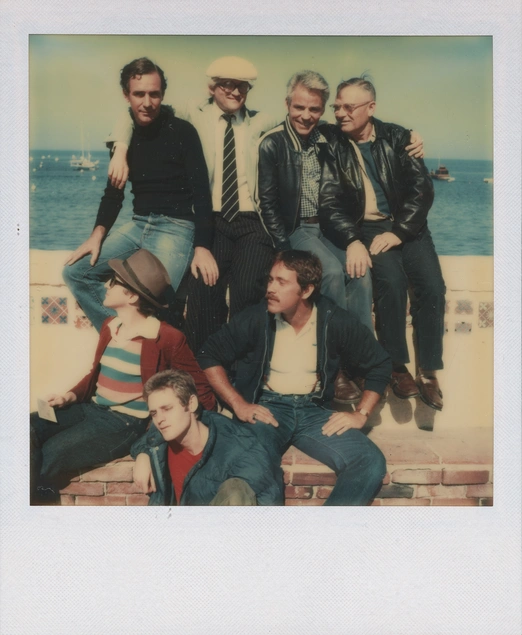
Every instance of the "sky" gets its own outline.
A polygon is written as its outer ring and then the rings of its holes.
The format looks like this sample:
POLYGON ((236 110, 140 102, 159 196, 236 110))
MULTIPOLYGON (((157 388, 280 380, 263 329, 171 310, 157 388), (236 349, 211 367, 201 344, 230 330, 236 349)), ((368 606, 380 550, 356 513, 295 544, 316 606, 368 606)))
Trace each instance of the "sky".
MULTIPOLYGON (((168 83, 164 102, 182 107, 189 100, 203 100, 207 95, 205 71, 212 60, 225 55, 237 55, 249 60, 258 68, 258 81, 248 97, 247 105, 283 118, 285 114, 284 100, 287 81, 294 72, 306 69, 318 71, 326 78, 333 93, 341 80, 369 71, 377 91, 377 117, 418 131, 424 139, 427 157, 445 159, 493 159, 493 81, 492 38, 488 36, 421 37, 315 36, 220 36, 62 35, 30 35, 29 40, 29 66, 30 144, 31 149, 80 150, 82 125, 91 150, 100 150, 116 116, 126 105, 119 86, 119 70, 133 58, 148 56, 164 70, 168 83)), ((328 108, 324 118, 333 120, 328 108)))

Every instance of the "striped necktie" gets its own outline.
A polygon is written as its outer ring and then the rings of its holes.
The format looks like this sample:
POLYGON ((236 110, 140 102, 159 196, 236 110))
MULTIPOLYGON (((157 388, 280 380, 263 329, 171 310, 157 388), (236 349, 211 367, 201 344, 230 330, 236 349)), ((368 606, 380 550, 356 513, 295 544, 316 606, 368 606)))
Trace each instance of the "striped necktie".
POLYGON ((223 219, 229 222, 233 220, 239 211, 239 200, 237 176, 235 144, 234 132, 231 120, 235 119, 235 115, 230 115, 224 114, 223 117, 227 122, 224 138, 223 167, 222 192, 222 202, 221 211, 223 219))

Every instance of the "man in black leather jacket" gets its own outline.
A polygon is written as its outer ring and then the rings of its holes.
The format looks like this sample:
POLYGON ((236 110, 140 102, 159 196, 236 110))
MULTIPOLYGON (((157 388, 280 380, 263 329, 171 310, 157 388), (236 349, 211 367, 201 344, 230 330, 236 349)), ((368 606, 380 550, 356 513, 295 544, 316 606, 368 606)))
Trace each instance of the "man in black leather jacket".
MULTIPOLYGON (((348 277, 345 250, 338 247, 322 234, 319 222, 320 210, 326 206, 328 215, 338 216, 343 213, 340 188, 332 149, 318 125, 329 96, 329 86, 321 75, 313 71, 303 71, 293 75, 288 82, 286 99, 288 111, 286 120, 263 137, 259 147, 258 186, 257 191, 259 207, 263 221, 274 242, 276 249, 284 250, 289 248, 310 251, 320 259, 323 271, 322 293, 344 309, 348 308, 373 332, 371 312, 365 310, 372 300, 371 275, 348 277)), ((336 384, 336 400, 341 403, 355 403, 361 394, 357 386, 341 373, 336 384)))
POLYGON ((397 126, 382 123, 372 117, 376 106, 374 85, 364 78, 353 78, 340 84, 333 107, 339 129, 330 141, 335 153, 343 192, 341 205, 328 205, 321 209, 321 226, 324 234, 340 249, 346 249, 348 273, 363 276, 371 266, 381 343, 391 356, 394 366, 391 383, 394 393, 401 398, 419 396, 430 406, 438 410, 442 409, 442 397, 435 371, 442 368, 442 340, 444 329, 445 289, 439 262, 427 224, 427 216, 434 197, 432 181, 422 160, 411 157, 405 149, 410 137, 409 131, 397 126), (408 284, 414 290, 411 311, 416 343, 418 373, 415 381, 405 366, 409 361, 405 330, 408 284))

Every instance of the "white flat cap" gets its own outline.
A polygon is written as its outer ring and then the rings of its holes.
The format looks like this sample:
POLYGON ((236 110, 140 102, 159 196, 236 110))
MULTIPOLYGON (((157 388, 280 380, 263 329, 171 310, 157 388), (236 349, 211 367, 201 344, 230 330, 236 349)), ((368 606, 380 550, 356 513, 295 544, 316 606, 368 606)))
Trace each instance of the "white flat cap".
POLYGON ((257 69, 248 61, 239 57, 229 56, 220 58, 212 62, 206 72, 207 77, 212 78, 226 78, 252 82, 257 79, 257 69))

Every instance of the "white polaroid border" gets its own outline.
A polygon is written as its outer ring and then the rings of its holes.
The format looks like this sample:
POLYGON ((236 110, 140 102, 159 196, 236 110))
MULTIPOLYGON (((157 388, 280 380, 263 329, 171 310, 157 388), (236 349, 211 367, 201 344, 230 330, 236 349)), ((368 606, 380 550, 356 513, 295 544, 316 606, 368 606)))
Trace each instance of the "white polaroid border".
POLYGON ((127 633, 301 634, 336 633, 515 635, 520 634, 520 334, 521 14, 518 0, 449 2, 411 1, 348 3, 337 0, 325 4, 312 1, 197 3, 167 1, 137 2, 3 0, 0 6, 0 48, 3 65, 0 94, 1 315, 1 414, 0 635, 127 633), (494 55, 495 135, 495 503, 493 508, 264 508, 250 509, 186 508, 174 518, 167 508, 29 508, 27 498, 28 448, 27 434, 29 313, 28 308, 28 35, 33 33, 110 34, 143 34, 376 35, 492 35, 494 55))

